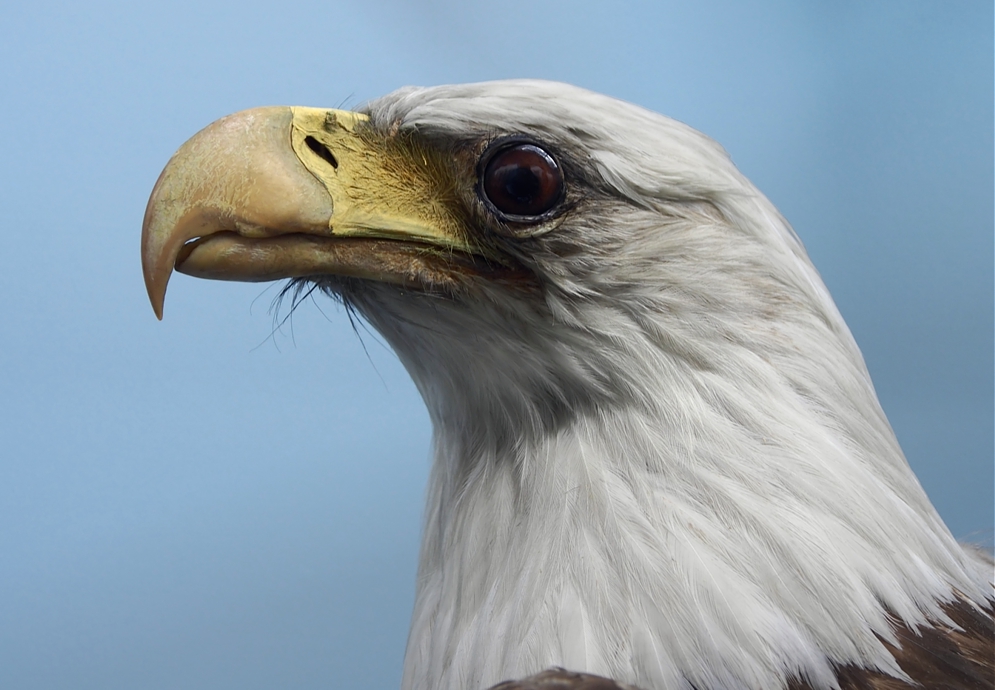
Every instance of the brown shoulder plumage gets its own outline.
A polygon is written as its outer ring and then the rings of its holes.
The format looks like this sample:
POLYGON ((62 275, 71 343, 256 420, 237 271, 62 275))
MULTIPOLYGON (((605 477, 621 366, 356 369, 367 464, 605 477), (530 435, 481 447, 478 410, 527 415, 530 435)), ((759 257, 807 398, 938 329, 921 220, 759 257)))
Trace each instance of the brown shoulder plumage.
MULTIPOLYGON (((945 605, 943 610, 956 627, 940 624, 915 630, 897 622, 894 630, 901 646, 885 644, 912 683, 875 671, 855 666, 844 666, 836 669, 840 690, 992 690, 995 686, 995 602, 989 602, 987 609, 979 609, 964 600, 945 605)), ((494 686, 489 690, 635 690, 639 689, 599 676, 553 668, 521 680, 506 681, 494 686)), ((788 690, 812 690, 812 686, 799 678, 788 683, 788 690)))
POLYGON ((489 690, 639 690, 631 686, 619 683, 610 679, 594 675, 569 671, 562 668, 552 668, 521 680, 506 681, 494 686, 489 690))
MULTIPOLYGON (((894 627, 900 646, 885 643, 899 665, 913 682, 909 683, 880 672, 854 666, 844 666, 836 670, 841 690, 992 690, 995 686, 995 602, 989 602, 986 609, 979 609, 965 601, 958 601, 942 607, 945 613, 957 627, 939 624, 914 630, 898 622, 894 627)), ((789 690, 811 690, 811 685, 797 680, 789 684, 789 690)))

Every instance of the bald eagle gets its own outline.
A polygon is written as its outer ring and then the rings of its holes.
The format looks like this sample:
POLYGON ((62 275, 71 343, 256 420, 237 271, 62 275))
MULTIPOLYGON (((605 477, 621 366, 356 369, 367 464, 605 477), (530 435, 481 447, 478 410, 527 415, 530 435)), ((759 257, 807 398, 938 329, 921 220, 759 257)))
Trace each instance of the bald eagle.
POLYGON ((288 278, 323 290, 362 314, 394 348, 425 400, 434 428, 434 455, 413 617, 403 670, 403 690, 475 690, 556 667, 525 682, 525 687, 614 687, 610 680, 651 690, 813 688, 992 688, 993 566, 989 557, 957 543, 920 488, 880 407, 858 348, 796 234, 769 201, 736 169, 720 146, 690 127, 632 105, 571 86, 535 80, 401 89, 355 112, 297 107, 262 108, 231 115, 207 127, 180 148, 158 179, 145 216, 141 253, 148 293, 159 318, 172 270, 203 278, 254 281, 288 278))

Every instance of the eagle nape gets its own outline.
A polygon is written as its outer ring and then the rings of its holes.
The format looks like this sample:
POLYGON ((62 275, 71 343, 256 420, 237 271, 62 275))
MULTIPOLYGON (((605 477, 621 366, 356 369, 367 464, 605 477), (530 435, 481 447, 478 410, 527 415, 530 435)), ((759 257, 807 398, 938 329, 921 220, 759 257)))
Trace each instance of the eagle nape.
POLYGON ((626 103, 560 83, 521 80, 398 90, 356 112, 296 107, 261 108, 229 116, 207 127, 182 146, 160 175, 144 217, 142 260, 148 294, 159 318, 171 272, 224 280, 306 279, 345 299, 389 341, 421 392, 433 423, 433 464, 415 603, 402 680, 403 690, 480 690, 514 677, 501 690, 861 688, 990 688, 993 684, 993 565, 990 555, 955 541, 911 471, 878 401, 859 350, 796 234, 768 200, 735 168, 722 148, 690 127, 626 103))

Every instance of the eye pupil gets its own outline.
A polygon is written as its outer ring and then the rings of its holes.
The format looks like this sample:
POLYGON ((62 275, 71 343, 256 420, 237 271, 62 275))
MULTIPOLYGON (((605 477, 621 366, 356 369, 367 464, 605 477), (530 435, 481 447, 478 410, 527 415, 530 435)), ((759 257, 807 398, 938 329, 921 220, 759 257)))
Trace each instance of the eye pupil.
POLYGON ((482 191, 486 201, 501 215, 514 220, 526 222, 533 221, 552 209, 561 200, 563 188, 562 174, 555 160, 543 149, 533 144, 518 144, 499 151, 488 160, 482 175, 482 191))
POLYGON ((516 167, 507 172, 504 176, 503 193, 522 206, 528 206, 534 203, 541 190, 540 173, 529 167, 516 167))

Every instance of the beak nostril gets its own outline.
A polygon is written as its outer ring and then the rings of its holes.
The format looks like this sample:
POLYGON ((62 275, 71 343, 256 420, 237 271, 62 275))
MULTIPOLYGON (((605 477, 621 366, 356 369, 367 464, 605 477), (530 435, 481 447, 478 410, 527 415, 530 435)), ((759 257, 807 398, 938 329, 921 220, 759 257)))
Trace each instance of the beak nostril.
POLYGON ((339 163, 329 148, 312 136, 307 136, 305 139, 305 143, 310 150, 327 162, 334 168, 337 169, 339 163))

